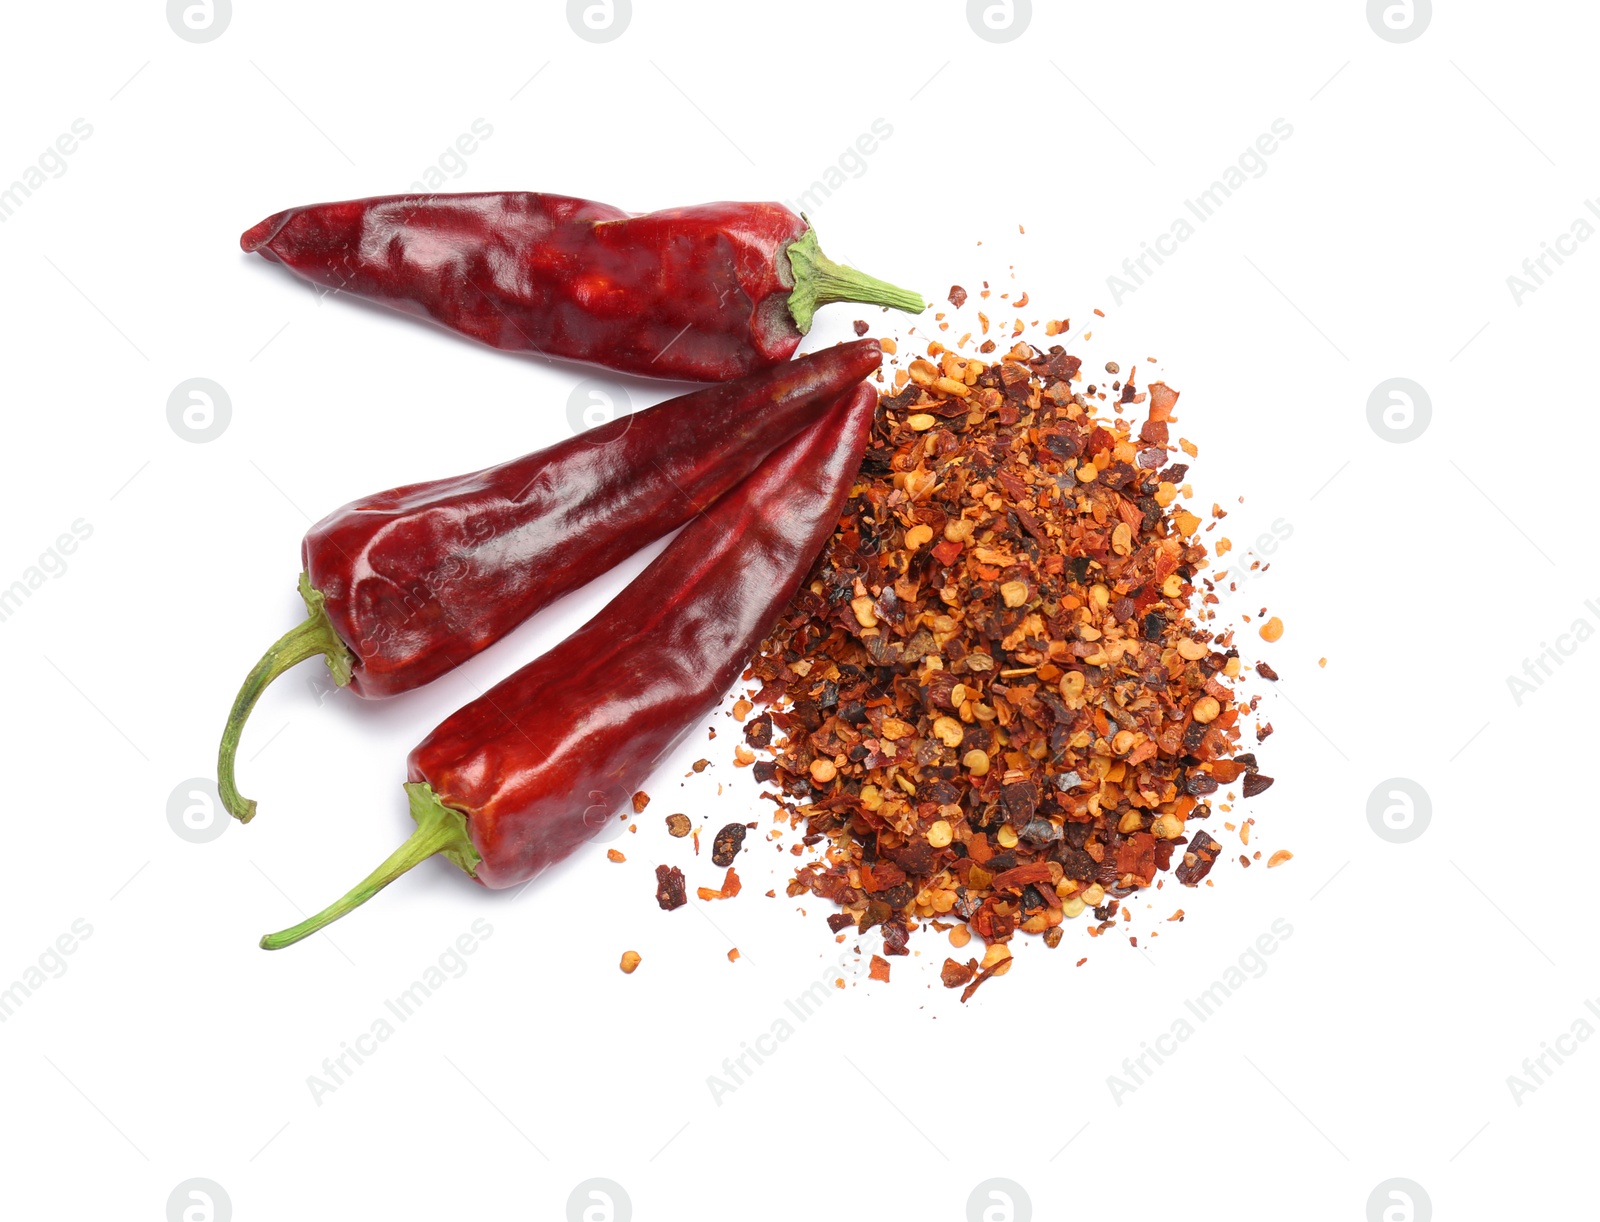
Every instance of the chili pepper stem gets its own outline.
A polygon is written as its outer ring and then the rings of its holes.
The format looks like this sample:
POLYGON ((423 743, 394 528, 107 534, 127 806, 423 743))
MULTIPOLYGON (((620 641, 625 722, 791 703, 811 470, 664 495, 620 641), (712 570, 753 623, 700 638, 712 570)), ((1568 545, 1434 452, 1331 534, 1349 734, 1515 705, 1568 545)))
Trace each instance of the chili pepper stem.
POLYGON ((470 838, 466 818, 462 813, 444 805, 427 783, 409 783, 404 786, 409 798, 411 814, 417 825, 416 831, 374 871, 343 897, 317 914, 287 929, 263 936, 260 941, 261 948, 271 950, 282 949, 309 936, 363 904, 396 879, 432 856, 443 854, 472 877, 481 858, 470 838))
POLYGON ((789 298, 790 311, 798 330, 803 334, 809 332, 816 309, 831 303, 849 302, 887 306, 918 315, 928 307, 921 295, 895 286, 830 259, 821 251, 814 228, 808 229, 786 249, 794 275, 795 287, 789 298))
POLYGON ((217 771, 218 793, 225 808, 241 822, 249 822, 255 814, 256 801, 242 797, 236 786, 235 761, 244 724, 265 689, 285 671, 314 656, 323 655, 337 686, 348 685, 355 657, 340 638, 326 612, 323 594, 311 586, 308 574, 301 573, 299 590, 307 608, 308 618, 273 644, 247 676, 229 713, 220 744, 217 771))

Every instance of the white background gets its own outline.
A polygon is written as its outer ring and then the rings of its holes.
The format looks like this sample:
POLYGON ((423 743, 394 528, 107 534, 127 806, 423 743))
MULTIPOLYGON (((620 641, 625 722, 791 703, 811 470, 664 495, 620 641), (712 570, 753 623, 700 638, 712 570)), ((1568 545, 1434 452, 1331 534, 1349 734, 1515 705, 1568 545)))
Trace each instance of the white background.
MULTIPOLYGON (((1518 1102, 1506 1081, 1600 996, 1583 868, 1596 658, 1587 643, 1519 706, 1506 678, 1581 617, 1598 626, 1587 459, 1597 431, 1580 370, 1592 338, 1600 243, 1584 245, 1518 305, 1505 280, 1571 225, 1600 184, 1592 144, 1592 5, 1451 3, 1409 44, 1380 39, 1359 2, 1040 4, 1014 41, 980 39, 959 3, 686 4, 637 0, 623 36, 599 45, 576 36, 560 4, 238 3, 222 36, 196 46, 141 2, 7 8, 0 183, 19 176, 79 118, 94 132, 0 227, 7 394, 0 587, 22 577, 79 518, 93 533, 0 629, 7 801, 0 984, 20 977, 80 917, 94 932, 0 1027, 8 1214, 160 1220, 181 1180, 216 1181, 237 1218, 567 1218, 569 1193, 591 1176, 621 1184, 636 1218, 963 1217, 979 1182, 1004 1176, 1032 1200, 1031 1217, 1362 1219, 1383 1180, 1414 1180, 1439 1218, 1560 1215, 1581 1184, 1600 1049, 1587 1042, 1518 1102), (1261 849, 1295 852, 1281 869, 1223 863, 1199 892, 1167 885, 1124 936, 1019 944, 1017 966, 962 1007, 937 981, 943 938, 919 934, 887 986, 854 977, 803 1023, 785 1009, 846 950, 782 891, 793 859, 752 835, 737 901, 658 912, 651 865, 673 860, 699 885, 721 874, 661 827, 679 809, 707 827, 771 813, 731 761, 734 723, 689 738, 615 866, 595 844, 520 896, 487 893, 433 861, 318 939, 270 956, 255 941, 342 893, 405 836, 404 755, 437 720, 580 623, 643 566, 654 548, 427 690, 379 706, 320 690, 309 664, 272 688, 247 730, 239 775, 260 816, 197 845, 168 826, 169 795, 211 771, 225 707, 258 652, 298 619, 298 544, 308 520, 380 487, 472 469, 567 436, 566 396, 586 371, 498 354, 395 315, 316 294, 236 246, 242 229, 291 204, 403 191, 479 118, 494 129, 449 188, 566 191, 640 210, 712 199, 795 199, 880 118, 893 132, 811 215, 829 252, 941 300, 951 283, 1030 293, 1026 319, 1070 318, 1088 372, 1113 359, 1180 388, 1179 432, 1198 443, 1197 501, 1231 508, 1221 533, 1246 543, 1281 519, 1293 532, 1224 617, 1269 606, 1289 627, 1268 655, 1284 680, 1264 697, 1272 791, 1252 804, 1261 849), (1294 133, 1191 239, 1118 305, 1107 281, 1280 118, 1294 133), (1107 1083, 1280 917, 1294 929, 1265 966, 1135 1091, 1116 1099, 1107 1083), (319 1104, 306 1083, 480 918, 494 933, 390 1040, 319 1104), (1397 445, 1368 426, 1368 394, 1393 376, 1427 388, 1433 418, 1419 439, 1397 445), (1409 845, 1373 833, 1367 799, 1387 777, 1410 778, 1432 798, 1432 824, 1409 845), (196 445, 168 427, 168 393, 195 376, 225 387, 233 417, 217 440, 196 445), (794 1036, 718 1102, 707 1078, 787 1016, 794 1036)), ((834 343, 858 316, 905 340, 906 318, 829 308, 807 346, 834 343)), ((678 388, 619 379, 638 408, 678 388)))

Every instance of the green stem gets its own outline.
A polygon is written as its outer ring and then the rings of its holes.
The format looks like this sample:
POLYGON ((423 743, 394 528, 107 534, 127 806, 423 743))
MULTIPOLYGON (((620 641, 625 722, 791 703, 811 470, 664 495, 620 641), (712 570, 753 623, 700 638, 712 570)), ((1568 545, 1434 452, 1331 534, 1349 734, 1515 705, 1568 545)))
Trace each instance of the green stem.
POLYGON ((789 300, 791 314, 801 334, 809 332, 816 309, 834 302, 852 302, 887 306, 918 315, 928 307, 921 295, 892 285, 828 258, 820 249, 814 228, 809 228, 787 248, 796 283, 789 300))
POLYGON ((270 950, 282 949, 318 931, 367 901, 400 876, 434 855, 443 854, 473 877, 481 858, 471 841, 466 818, 462 813, 444 805, 427 783, 408 783, 405 787, 417 828, 410 838, 364 880, 339 900, 315 915, 287 929, 261 937, 260 947, 270 950))
POLYGON ((341 687, 349 684, 355 657, 340 638, 325 610, 323 594, 312 587, 307 573, 300 574, 299 590, 307 608, 308 618, 270 647, 246 678, 229 713, 220 744, 217 771, 218 794, 227 810, 241 822, 250 822, 256 810, 256 801, 244 798, 236 788, 235 763, 244 724, 265 689, 286 670, 318 654, 324 656, 335 683, 341 687))

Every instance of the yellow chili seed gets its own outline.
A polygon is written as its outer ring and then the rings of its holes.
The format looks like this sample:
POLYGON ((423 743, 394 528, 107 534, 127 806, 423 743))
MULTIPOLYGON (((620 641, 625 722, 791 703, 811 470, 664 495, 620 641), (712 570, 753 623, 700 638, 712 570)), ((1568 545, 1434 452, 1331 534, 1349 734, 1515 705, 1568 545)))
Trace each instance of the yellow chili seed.
POLYGON ((1014 829, 1009 824, 1002 824, 997 833, 996 838, 1001 847, 1007 849, 1014 848, 1018 842, 1018 838, 1014 829))
POLYGON ((942 819, 935 821, 929 828, 926 836, 928 843, 933 847, 938 848, 947 847, 953 840, 953 830, 949 822, 942 819))
POLYGON ((1282 621, 1279 617, 1274 616, 1261 626, 1259 632, 1262 639, 1270 643, 1279 640, 1283 634, 1284 628, 1282 621))
POLYGON ((1192 711, 1194 720, 1203 724, 1209 723, 1217 717, 1220 712, 1220 704, 1214 697, 1204 696, 1195 702, 1192 711))
POLYGON ((986 753, 978 749, 974 749, 966 753, 963 759, 963 764, 972 775, 981 777, 987 774, 990 768, 990 762, 986 753))

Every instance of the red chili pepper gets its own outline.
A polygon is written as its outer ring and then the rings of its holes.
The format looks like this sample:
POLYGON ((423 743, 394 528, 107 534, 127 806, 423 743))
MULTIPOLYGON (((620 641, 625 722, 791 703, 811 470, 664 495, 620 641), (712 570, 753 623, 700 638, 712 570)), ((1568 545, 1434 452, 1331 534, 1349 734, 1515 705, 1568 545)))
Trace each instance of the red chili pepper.
POLYGON ((637 791, 664 756, 714 709, 784 608, 835 527, 859 467, 876 408, 876 393, 864 384, 838 403, 822 421, 767 459, 755 473, 682 531, 649 567, 577 633, 448 718, 410 754, 407 791, 417 828, 411 838, 363 882, 323 912, 261 941, 268 950, 291 945, 351 910, 428 857, 442 853, 486 887, 506 888, 528 880, 580 847, 637 791))
POLYGON ((922 298, 826 258, 806 220, 779 204, 722 202, 636 215, 602 204, 556 195, 510 192, 454 195, 392 196, 295 208, 273 215, 242 234, 240 246, 286 266, 305 279, 433 320, 494 347, 583 361, 647 376, 699 381, 726 381, 789 358, 810 327, 814 309, 834 301, 873 303, 918 313, 927 308, 922 298))
POLYGON ((219 752, 218 789, 225 807, 243 822, 252 819, 256 803, 239 795, 233 774, 243 724, 264 690, 277 676, 302 661, 322 654, 336 682, 367 698, 393 696, 435 679, 501 638, 547 603, 597 577, 643 546, 679 527, 750 474, 772 452, 818 418, 844 393, 879 366, 882 354, 876 340, 858 340, 769 369, 736 382, 709 387, 615 420, 532 455, 463 476, 402 487, 346 505, 312 527, 303 540, 301 589, 309 617, 270 648, 244 682, 226 723, 219 752))

